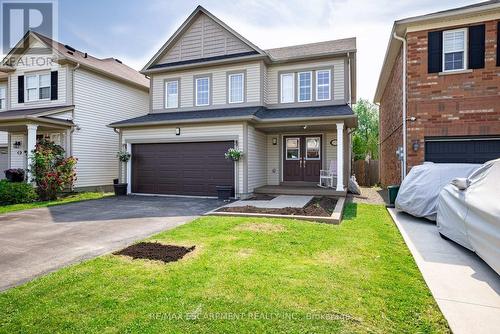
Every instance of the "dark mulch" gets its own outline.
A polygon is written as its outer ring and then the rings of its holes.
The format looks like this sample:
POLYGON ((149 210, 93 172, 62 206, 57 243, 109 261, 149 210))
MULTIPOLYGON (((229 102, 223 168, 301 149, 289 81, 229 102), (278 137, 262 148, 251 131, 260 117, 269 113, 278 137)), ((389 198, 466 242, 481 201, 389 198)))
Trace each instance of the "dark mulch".
POLYGON ((119 255, 123 255, 132 257, 134 259, 146 259, 162 261, 166 263, 178 261, 180 259, 181 259, 187 254, 195 249, 195 246, 190 247, 188 248, 180 246, 168 245, 164 245, 159 243, 141 242, 133 245, 112 254, 119 255))
POLYGON ((278 209, 263 208, 259 208, 252 206, 228 207, 221 208, 216 211, 225 212, 253 213, 275 214, 284 215, 318 216, 324 216, 328 217, 332 214, 336 204, 337 200, 334 198, 324 197, 319 198, 314 198, 308 205, 303 208, 294 208, 290 207, 278 209))
POLYGON ((244 200, 244 201, 249 200, 271 200, 275 198, 275 196, 268 195, 264 194, 256 194, 249 198, 244 200))

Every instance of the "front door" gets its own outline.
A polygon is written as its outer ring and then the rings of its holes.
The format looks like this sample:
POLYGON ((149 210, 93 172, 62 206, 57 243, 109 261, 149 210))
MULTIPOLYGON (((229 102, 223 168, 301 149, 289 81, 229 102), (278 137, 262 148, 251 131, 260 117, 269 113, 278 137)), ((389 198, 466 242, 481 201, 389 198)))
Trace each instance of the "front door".
POLYGON ((284 137, 283 177, 284 181, 297 181, 318 182, 320 171, 322 165, 321 154, 321 135, 309 135, 305 136, 290 136, 284 137))

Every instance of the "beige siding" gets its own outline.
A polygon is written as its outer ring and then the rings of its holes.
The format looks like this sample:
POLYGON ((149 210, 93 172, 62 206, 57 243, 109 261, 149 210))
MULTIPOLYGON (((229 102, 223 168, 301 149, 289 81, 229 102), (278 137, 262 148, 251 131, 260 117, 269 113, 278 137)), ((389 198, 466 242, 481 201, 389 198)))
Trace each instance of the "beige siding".
POLYGON ((269 104, 269 89, 268 72, 268 68, 265 64, 261 65, 263 66, 262 74, 263 76, 262 80, 263 86, 263 100, 264 104, 269 104))
POLYGON ((166 63, 210 57, 253 51, 251 48, 210 18, 202 13, 192 24, 188 29, 170 49, 157 63, 166 63))
MULTIPOLYGON (((199 125, 181 126, 181 136, 175 136, 175 126, 152 127, 135 129, 124 129, 122 136, 122 143, 139 143, 184 142, 203 141, 236 140, 239 148, 245 147, 245 139, 243 133, 244 124, 238 123, 232 123, 221 125, 199 125)), ((244 171, 244 165, 243 161, 237 162, 235 179, 237 184, 236 193, 241 195, 244 185, 243 179, 244 171)))
POLYGON ((280 149, 281 145, 281 136, 276 134, 267 135, 267 185, 280 185, 280 161, 281 153, 280 149), (278 144, 273 146, 272 142, 272 138, 277 138, 278 144))
POLYGON ((337 147, 335 146, 330 145, 330 142, 337 139, 337 135, 336 132, 330 132, 325 135, 326 139, 324 145, 326 145, 326 156, 324 160, 325 160, 323 165, 325 169, 329 169, 331 160, 337 160, 337 147))
MULTIPOLYGON (((345 86, 344 81, 345 63, 344 58, 339 58, 337 59, 321 61, 304 62, 292 64, 277 65, 269 66, 267 70, 267 92, 268 90, 267 98, 268 104, 278 104, 278 88, 279 72, 284 71, 299 71, 305 69, 313 69, 325 67, 326 68, 333 67, 333 100, 339 101, 345 99, 345 86)), ((313 94, 315 94, 314 89, 313 90, 313 94)))
POLYGON ((26 168, 26 154, 24 154, 24 152, 26 148, 26 137, 24 134, 20 133, 15 133, 17 134, 11 134, 11 143, 13 143, 17 141, 21 142, 22 146, 21 147, 16 149, 11 144, 10 151, 10 168, 26 168), (17 154, 20 152, 22 154, 17 154))
POLYGON ((248 148, 247 152, 248 180, 248 193, 253 192, 254 188, 256 188, 267 184, 267 177, 266 173, 267 167, 267 136, 263 133, 248 125, 248 148))
MULTIPOLYGON (((169 79, 176 78, 180 78, 180 105, 181 109, 194 109, 194 76, 207 74, 212 76, 212 104, 215 106, 222 106, 227 104, 227 72, 240 71, 246 71, 246 95, 247 103, 256 105, 260 103, 260 86, 261 82, 260 75, 260 66, 259 62, 251 62, 249 63, 215 67, 178 72, 166 74, 157 74, 152 76, 152 90, 153 112, 165 112, 164 105, 164 82, 169 79)), ((231 104, 231 107, 237 107, 239 104, 231 104)))
POLYGON ((72 154, 79 159, 77 166, 78 179, 76 185, 78 187, 108 185, 112 184, 112 180, 118 176, 118 161, 115 156, 118 149, 118 134, 106 126, 110 123, 146 114, 149 105, 147 92, 142 91, 82 69, 78 69, 75 74, 75 99, 74 122, 79 126, 80 130, 75 130, 73 134, 73 141, 72 154))

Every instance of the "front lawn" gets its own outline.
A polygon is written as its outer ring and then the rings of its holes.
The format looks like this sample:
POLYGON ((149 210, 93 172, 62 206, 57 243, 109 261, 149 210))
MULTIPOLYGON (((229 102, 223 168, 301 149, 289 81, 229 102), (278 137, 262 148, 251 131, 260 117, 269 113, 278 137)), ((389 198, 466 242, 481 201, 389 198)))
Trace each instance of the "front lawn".
POLYGON ((65 196, 53 201, 43 201, 24 204, 16 204, 6 205, 0 206, 0 214, 11 212, 43 207, 47 207, 51 206, 64 204, 81 201, 97 199, 112 195, 112 193, 92 192, 83 192, 79 193, 73 194, 65 196))
POLYGON ((383 206, 348 204, 342 224, 338 226, 283 219, 265 219, 205 217, 149 239, 163 243, 188 246, 196 245, 195 250, 179 261, 167 263, 145 260, 132 260, 124 256, 107 255, 62 270, 0 294, 0 332, 47 333, 71 332, 196 333, 329 333, 333 332, 418 333, 450 332, 447 325, 402 239, 383 206))

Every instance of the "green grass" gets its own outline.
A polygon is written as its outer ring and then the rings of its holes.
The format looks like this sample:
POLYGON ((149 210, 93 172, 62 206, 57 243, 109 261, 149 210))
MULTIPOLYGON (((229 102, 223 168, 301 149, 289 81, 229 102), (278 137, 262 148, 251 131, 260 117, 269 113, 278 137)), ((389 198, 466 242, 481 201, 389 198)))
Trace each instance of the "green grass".
POLYGON ((97 199, 112 195, 112 193, 92 192, 82 192, 63 197, 54 201, 45 201, 23 204, 18 204, 6 205, 0 206, 0 214, 11 212, 43 207, 47 207, 81 201, 97 199))
POLYGON ((406 246, 383 206, 348 204, 342 225, 336 226, 283 219, 203 217, 178 228, 155 235, 151 240, 180 245, 196 245, 196 250, 178 262, 166 264, 111 255, 106 255, 59 271, 0 294, 0 333, 57 333, 64 332, 123 333, 332 333, 434 333, 449 332, 448 326, 425 284, 406 246))

